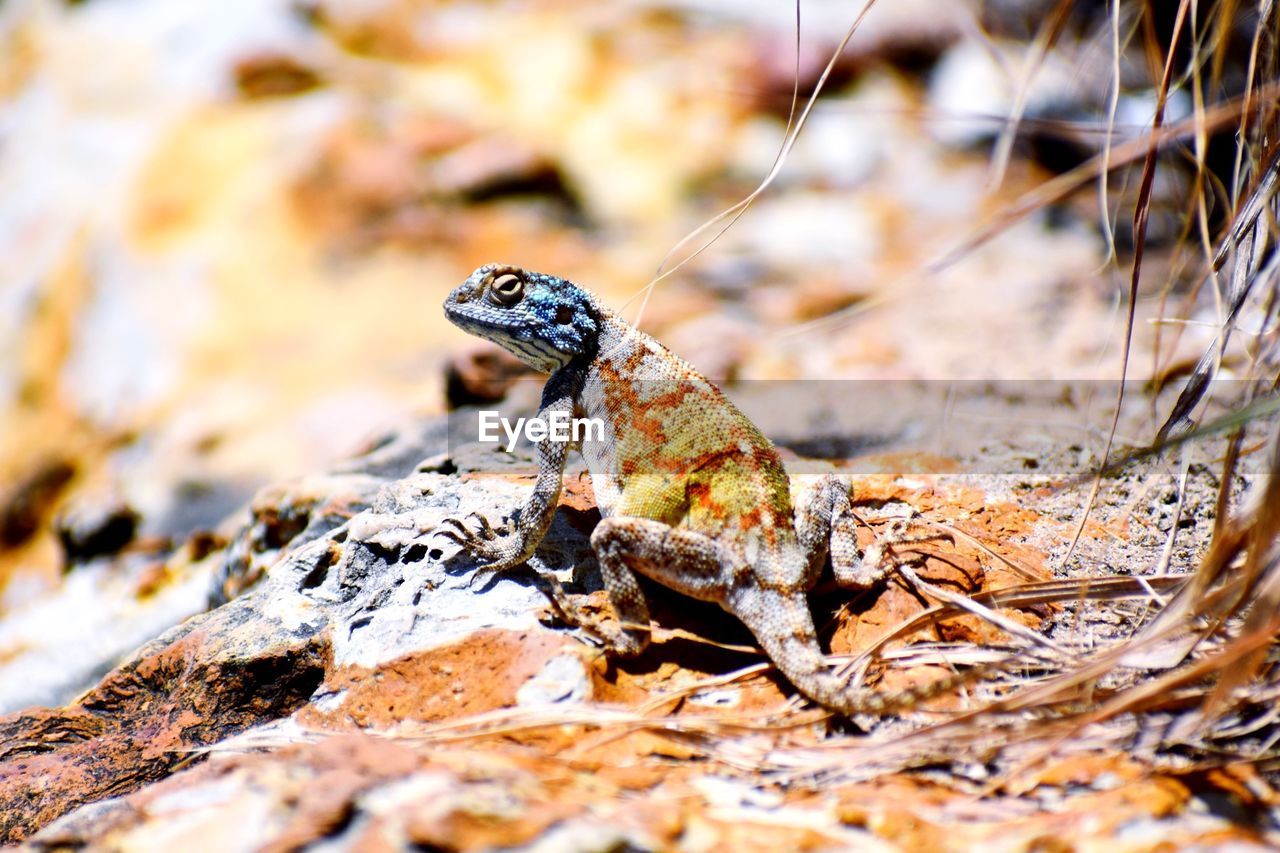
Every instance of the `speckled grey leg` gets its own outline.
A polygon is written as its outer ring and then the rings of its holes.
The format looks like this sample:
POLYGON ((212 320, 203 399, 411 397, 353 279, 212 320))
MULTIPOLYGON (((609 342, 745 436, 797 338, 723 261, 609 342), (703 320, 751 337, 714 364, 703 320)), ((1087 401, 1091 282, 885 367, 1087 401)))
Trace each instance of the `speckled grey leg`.
MULTIPOLYGON (((553 521, 562 487, 562 476, 567 456, 574 444, 546 439, 536 443, 539 467, 533 491, 526 503, 512 514, 510 533, 499 533, 484 516, 472 512, 477 529, 473 530, 466 523, 470 518, 444 518, 437 527, 435 534, 454 542, 476 559, 478 571, 482 573, 497 572, 515 567, 527 561, 534 553, 553 521)), ((573 411, 571 398, 544 395, 544 405, 540 412, 540 417, 549 418, 557 414, 569 414, 573 411)))
POLYGON ((584 625, 598 634, 620 655, 636 655, 646 647, 650 637, 648 608, 635 574, 639 572, 678 592, 702 600, 723 602, 728 579, 725 574, 722 548, 709 537, 683 529, 676 529, 658 521, 624 516, 603 519, 593 532, 591 542, 599 560, 605 588, 622 628, 618 630, 596 624, 584 625))
POLYGON ((804 588, 810 589, 817 582, 829 551, 835 580, 842 588, 867 589, 882 580, 889 570, 889 562, 880 558, 880 551, 873 546, 865 556, 858 548, 856 533, 857 522, 852 513, 848 485, 833 473, 824 477, 810 502, 795 514, 797 538, 808 557, 804 588))

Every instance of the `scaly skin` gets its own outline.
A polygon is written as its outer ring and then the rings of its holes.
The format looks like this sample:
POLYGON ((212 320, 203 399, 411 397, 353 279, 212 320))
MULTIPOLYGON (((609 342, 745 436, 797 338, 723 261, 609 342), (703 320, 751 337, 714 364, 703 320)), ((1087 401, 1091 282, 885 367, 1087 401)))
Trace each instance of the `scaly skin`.
MULTIPOLYGON (((593 620, 580 611, 558 585, 549 579, 548 595, 565 620, 593 631, 615 655, 633 656, 649 644, 649 613, 635 571, 684 594, 721 605, 748 626, 777 668, 810 700, 842 714, 881 713, 909 707, 951 685, 950 681, 888 696, 850 687, 830 672, 819 646, 805 594, 817 581, 829 550, 839 583, 863 589, 881 579, 882 567, 865 565, 857 548, 847 486, 832 475, 824 479, 811 505, 793 516, 787 473, 772 443, 708 380, 655 340, 628 325, 588 292, 561 278, 491 263, 476 270, 444 303, 445 316, 464 330, 497 343, 537 370, 551 374, 543 393, 541 416, 556 412, 601 419, 607 426, 604 441, 585 441, 581 447, 603 519, 590 537, 620 628, 593 620)), ((528 562, 551 522, 558 500, 568 443, 538 441, 539 471, 531 499, 512 515, 512 530, 500 535, 482 518, 479 533, 450 518, 440 532, 463 545, 486 570, 503 570, 528 562)))

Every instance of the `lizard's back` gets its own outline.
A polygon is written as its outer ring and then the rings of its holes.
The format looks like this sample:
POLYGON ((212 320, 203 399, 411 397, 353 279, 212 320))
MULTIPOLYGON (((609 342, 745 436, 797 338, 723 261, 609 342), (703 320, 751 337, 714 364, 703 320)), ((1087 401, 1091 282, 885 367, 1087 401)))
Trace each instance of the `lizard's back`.
POLYGON ((606 430, 604 442, 585 442, 582 450, 602 514, 644 517, 687 528, 721 540, 759 537, 763 546, 778 546, 778 538, 792 538, 791 504, 787 477, 779 456, 767 438, 712 383, 654 339, 629 327, 614 315, 603 324, 599 353, 588 368, 581 396, 583 414, 603 420, 606 430))

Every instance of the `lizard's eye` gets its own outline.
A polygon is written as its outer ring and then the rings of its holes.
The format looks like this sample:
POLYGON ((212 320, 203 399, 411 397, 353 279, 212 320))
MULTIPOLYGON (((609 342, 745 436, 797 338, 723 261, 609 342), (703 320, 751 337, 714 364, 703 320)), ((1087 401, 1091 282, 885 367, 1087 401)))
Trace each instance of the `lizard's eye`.
POLYGON ((519 275, 512 273, 506 273, 495 278, 490 286, 489 292, 491 297, 497 304, 508 307, 517 304, 524 296, 524 280, 519 275))

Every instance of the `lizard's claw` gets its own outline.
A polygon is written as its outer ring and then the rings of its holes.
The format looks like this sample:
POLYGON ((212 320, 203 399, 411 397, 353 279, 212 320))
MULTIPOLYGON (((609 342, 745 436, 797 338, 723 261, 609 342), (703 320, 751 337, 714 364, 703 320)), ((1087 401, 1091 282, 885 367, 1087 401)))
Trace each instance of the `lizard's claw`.
POLYGON ((464 518, 450 517, 443 520, 439 523, 436 532, 461 543, 477 538, 486 541, 494 539, 498 534, 486 517, 476 512, 471 512, 464 518), (477 520, 478 531, 473 531, 466 525, 466 521, 473 518, 477 520), (445 527, 452 524, 453 528, 445 527))
POLYGON ((443 519, 432 532, 460 546, 460 550, 467 553, 476 563, 477 576, 503 570, 518 564, 519 560, 512 558, 519 552, 512 534, 499 531, 491 525, 487 518, 473 512, 465 518, 477 518, 477 529, 470 528, 464 519, 453 517, 443 519))
POLYGON ((442 520, 437 526, 433 532, 435 535, 439 535, 456 542, 462 542, 472 533, 459 518, 451 517, 442 520))

